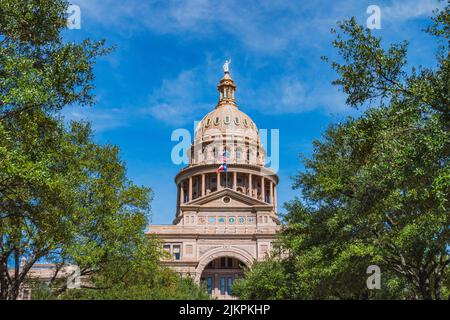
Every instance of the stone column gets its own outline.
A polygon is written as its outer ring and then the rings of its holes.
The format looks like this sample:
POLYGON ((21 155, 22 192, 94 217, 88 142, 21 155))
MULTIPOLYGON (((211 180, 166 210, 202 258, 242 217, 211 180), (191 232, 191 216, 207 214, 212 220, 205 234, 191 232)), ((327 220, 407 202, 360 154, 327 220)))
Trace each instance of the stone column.
POLYGON ((274 198, 274 210, 277 211, 277 189, 276 191, 277 187, 274 183, 274 196, 273 194, 274 198))
POLYGON ((270 197, 269 201, 272 205, 273 203, 273 182, 271 181, 269 181, 270 187, 270 193, 269 197, 270 197))
POLYGON ((181 181, 180 184, 180 204, 184 203, 184 194, 183 181, 181 181))
POLYGON ((201 180, 201 176, 197 176, 195 180, 196 180, 196 190, 197 198, 201 196, 200 191, 201 193, 201 185, 200 187, 201 180))
POLYGON ((252 175, 253 174, 249 173, 249 177, 248 184, 249 193, 250 197, 253 197, 253 193, 252 180, 252 175))
POLYGON ((220 181, 221 183, 220 179, 221 177, 220 172, 217 172, 217 180, 216 178, 217 182, 217 191, 221 190, 221 185, 220 181))
POLYGON ((177 214, 178 212, 181 201, 180 200, 180 186, 178 183, 177 188, 177 214))
POLYGON ((201 196, 204 196, 205 194, 206 187, 205 184, 205 176, 204 172, 201 176, 201 196))
POLYGON ((233 190, 235 190, 236 192, 237 188, 237 173, 235 170, 233 173, 233 190))
POLYGON ((261 193, 262 201, 265 202, 265 180, 264 176, 261 176, 261 193))
POLYGON ((214 292, 216 296, 220 295, 220 289, 219 276, 218 274, 214 274, 214 288, 213 292, 214 292))
POLYGON ((192 187, 192 176, 190 176, 189 179, 189 200, 187 201, 192 201, 192 192, 193 194, 192 190, 193 192, 192 187))

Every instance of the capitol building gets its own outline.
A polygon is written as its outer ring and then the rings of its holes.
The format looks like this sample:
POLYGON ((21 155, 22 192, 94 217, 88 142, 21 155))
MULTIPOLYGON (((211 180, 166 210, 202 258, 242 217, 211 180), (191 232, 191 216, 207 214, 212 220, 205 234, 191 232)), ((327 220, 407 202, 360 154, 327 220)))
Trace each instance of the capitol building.
POLYGON ((230 75, 227 61, 224 66, 224 75, 218 85, 219 96, 218 103, 212 111, 205 115, 195 130, 195 136, 189 152, 189 164, 174 177, 177 189, 176 212, 172 225, 149 225, 148 234, 156 234, 163 242, 163 248, 168 253, 166 258, 162 263, 184 276, 192 276, 197 283, 204 282, 210 295, 219 299, 233 299, 232 285, 236 278, 243 277, 244 267, 250 267, 254 261, 263 260, 270 252, 276 233, 280 227, 280 222, 277 216, 277 192, 278 176, 270 169, 265 167, 266 151, 260 142, 257 126, 248 115, 240 110, 235 100, 236 85, 230 75))

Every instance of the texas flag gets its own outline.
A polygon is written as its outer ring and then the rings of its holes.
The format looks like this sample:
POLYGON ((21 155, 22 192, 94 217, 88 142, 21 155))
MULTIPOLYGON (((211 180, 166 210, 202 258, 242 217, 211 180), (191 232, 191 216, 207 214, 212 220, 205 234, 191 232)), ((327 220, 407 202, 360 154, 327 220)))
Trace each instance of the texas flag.
POLYGON ((227 167, 226 163, 221 164, 220 167, 215 171, 218 172, 227 172, 227 167))

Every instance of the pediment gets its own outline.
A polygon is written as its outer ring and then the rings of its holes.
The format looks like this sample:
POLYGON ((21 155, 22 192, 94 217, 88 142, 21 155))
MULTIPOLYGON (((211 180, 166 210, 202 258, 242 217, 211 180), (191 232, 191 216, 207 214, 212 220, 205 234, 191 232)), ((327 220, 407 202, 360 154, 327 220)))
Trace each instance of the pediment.
POLYGON ((271 205, 243 194, 235 191, 231 189, 224 189, 204 196, 196 199, 191 202, 180 205, 183 207, 191 207, 224 208, 235 208, 268 206, 270 207, 271 205), (223 201, 225 197, 229 197, 229 202, 227 203, 223 201))

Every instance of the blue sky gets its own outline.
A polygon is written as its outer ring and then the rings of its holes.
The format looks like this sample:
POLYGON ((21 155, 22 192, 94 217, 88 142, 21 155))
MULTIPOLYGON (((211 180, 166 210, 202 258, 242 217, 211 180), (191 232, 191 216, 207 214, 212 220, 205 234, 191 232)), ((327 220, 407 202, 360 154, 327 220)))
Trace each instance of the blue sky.
POLYGON ((330 123, 336 123, 358 112, 345 105, 345 96, 330 84, 336 74, 319 58, 324 55, 335 58, 330 30, 340 20, 354 16, 364 25, 369 15, 365 12, 369 5, 378 5, 381 9, 382 28, 374 33, 383 37, 386 44, 407 39, 410 43, 409 64, 430 66, 434 64, 434 43, 432 38, 420 30, 427 26, 433 9, 439 5, 435 0, 349 1, 217 1, 73 0, 81 8, 81 30, 68 30, 64 37, 69 41, 78 41, 85 38, 106 39, 108 44, 117 46, 116 51, 98 61, 95 70, 97 103, 92 107, 69 106, 62 112, 66 118, 76 120, 84 119, 92 122, 97 143, 117 144, 121 150, 121 157, 126 163, 128 176, 137 184, 153 188, 152 223, 170 224, 175 214, 176 192, 174 178, 180 167, 171 162, 171 150, 176 143, 171 141, 172 130, 179 128, 193 129, 194 123, 215 107, 218 98, 216 88, 218 81, 222 75, 222 65, 225 59, 232 57, 231 74, 238 87, 236 97, 240 109, 248 114, 260 128, 280 130, 280 182, 278 190, 279 204, 290 200, 300 192, 291 189, 292 182, 290 177, 303 168, 299 160, 299 154, 311 155, 312 141, 319 138, 330 123))

